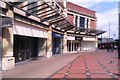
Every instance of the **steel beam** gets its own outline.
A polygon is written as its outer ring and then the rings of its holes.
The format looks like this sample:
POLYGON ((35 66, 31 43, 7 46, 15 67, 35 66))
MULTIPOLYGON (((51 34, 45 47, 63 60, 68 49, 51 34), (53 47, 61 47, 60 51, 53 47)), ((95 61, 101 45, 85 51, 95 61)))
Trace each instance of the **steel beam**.
POLYGON ((40 9, 30 12, 32 14, 36 13, 47 8, 49 8, 49 6, 45 6, 47 7, 44 7, 40 9))
POLYGON ((40 15, 50 12, 48 11, 53 11, 51 9, 49 10, 47 10, 36 15, 40 15))
MULTIPOLYGON (((35 3, 38 3, 36 1, 34 2, 32 2, 28 4, 21 7, 19 8, 23 8, 35 3)), ((23 1, 23 3, 24 3, 24 2, 23 1)), ((22 4, 22 3, 21 2, 21 4, 22 4)))
POLYGON ((51 14, 56 13, 54 12, 50 12, 52 13, 48 13, 44 15, 43 15, 39 17, 44 17, 51 14))
POLYGON ((45 3, 38 5, 31 8, 26 11, 29 11, 41 6, 46 5, 45 3))
POLYGON ((41 19, 43 20, 40 21, 47 21, 51 19, 53 19, 61 15, 57 14, 56 14, 51 16, 41 19))
POLYGON ((54 24, 62 21, 66 19, 62 18, 53 22, 50 23, 53 24, 54 24))

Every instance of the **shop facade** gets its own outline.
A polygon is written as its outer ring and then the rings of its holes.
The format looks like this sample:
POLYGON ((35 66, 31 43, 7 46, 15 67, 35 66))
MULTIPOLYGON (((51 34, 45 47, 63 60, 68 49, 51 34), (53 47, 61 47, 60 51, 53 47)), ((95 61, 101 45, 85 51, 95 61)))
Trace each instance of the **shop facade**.
POLYGON ((82 37, 78 36, 67 36, 67 46, 68 52, 72 52, 81 51, 81 45, 82 37))
POLYGON ((95 51, 97 46, 97 42, 96 37, 90 37, 86 36, 88 37, 82 36, 67 36, 67 51, 70 52, 74 52, 78 51, 76 52, 80 51, 78 52, 83 51, 95 51))
POLYGON ((3 44, 3 58, 2 63, 5 63, 2 65, 3 69, 3 70, 7 70, 13 68, 15 65, 15 63, 23 62, 28 61, 33 59, 37 59, 38 57, 43 56, 47 57, 47 43, 48 33, 47 33, 48 31, 44 29, 41 29, 35 26, 28 24, 25 23, 20 21, 14 20, 14 25, 12 27, 8 28, 4 28, 2 29, 3 31, 2 30, 3 38, 2 40, 3 44))
POLYGON ((47 42, 46 44, 47 36, 47 30, 40 29, 34 26, 33 26, 19 22, 20 21, 15 21, 14 24, 14 29, 13 27, 14 33, 14 57, 17 57, 18 60, 14 59, 17 61, 22 61, 19 59, 25 60, 29 59, 33 57, 33 58, 35 57, 42 56, 46 56, 47 48, 46 49, 47 42))

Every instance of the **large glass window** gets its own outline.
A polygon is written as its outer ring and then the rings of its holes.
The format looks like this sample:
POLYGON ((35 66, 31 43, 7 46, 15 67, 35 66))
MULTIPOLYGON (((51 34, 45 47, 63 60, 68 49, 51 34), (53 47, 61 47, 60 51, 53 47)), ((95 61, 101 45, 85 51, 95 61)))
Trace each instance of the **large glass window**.
POLYGON ((78 17, 77 15, 75 18, 75 25, 77 28, 77 23, 78 17))
POLYGON ((86 25, 87 29, 89 24, 87 23, 89 23, 89 19, 87 17, 86 25))
POLYGON ((85 18, 80 16, 80 27, 85 27, 85 18))

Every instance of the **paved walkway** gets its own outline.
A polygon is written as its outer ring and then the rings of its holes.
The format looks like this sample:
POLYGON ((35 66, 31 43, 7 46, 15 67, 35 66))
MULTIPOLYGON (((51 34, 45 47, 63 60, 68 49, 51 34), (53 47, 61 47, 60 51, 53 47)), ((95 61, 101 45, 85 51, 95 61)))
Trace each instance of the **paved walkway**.
POLYGON ((58 71, 50 76, 49 78, 82 78, 87 79, 87 78, 91 79, 91 78, 93 79, 98 78, 96 79, 104 78, 106 80, 106 78, 108 78, 107 80, 111 78, 111 80, 117 78, 118 78, 118 65, 117 52, 111 52, 107 53, 106 51, 99 51, 101 52, 97 52, 84 54, 81 56, 80 56, 70 63, 66 65, 66 66, 62 68, 58 71))
POLYGON ((25 63, 21 65, 21 64, 15 67, 14 69, 6 71, 3 71, 3 78, 45 78, 49 77, 49 76, 57 71, 62 67, 63 67, 67 64, 72 61, 79 56, 80 56, 80 54, 76 54, 77 53, 73 54, 68 54, 60 55, 56 55, 48 59, 49 58, 45 58, 38 60, 31 61, 25 64, 25 63))
POLYGON ((105 51, 100 51, 96 52, 86 52, 79 53, 67 54, 55 56, 51 58, 42 60, 28 62, 27 64, 21 65, 18 66, 11 70, 7 71, 3 71, 3 78, 112 78, 118 78, 118 64, 117 53, 116 51, 112 52, 108 52, 108 53, 105 51))

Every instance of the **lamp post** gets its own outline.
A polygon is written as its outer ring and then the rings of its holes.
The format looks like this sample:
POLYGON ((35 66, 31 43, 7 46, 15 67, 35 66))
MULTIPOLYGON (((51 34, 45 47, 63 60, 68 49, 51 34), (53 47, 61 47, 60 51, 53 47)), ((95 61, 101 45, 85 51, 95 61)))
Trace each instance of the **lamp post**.
MULTIPOLYGON (((101 45, 102 43, 102 33, 101 35, 101 45)), ((102 28, 101 29, 102 31, 102 28)))
MULTIPOLYGON (((2 69, 2 26, 1 28, 2 24, 2 17, 0 15, 0 72, 2 69)), ((2 9, 0 7, 0 13, 2 13, 2 9)))
MULTIPOLYGON (((100 46, 102 50, 102 33, 101 35, 101 45, 100 46)), ((102 28, 101 29, 102 31, 102 28)))
POLYGON ((110 41, 110 21, 109 23, 109 43, 110 41))

